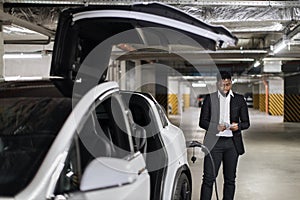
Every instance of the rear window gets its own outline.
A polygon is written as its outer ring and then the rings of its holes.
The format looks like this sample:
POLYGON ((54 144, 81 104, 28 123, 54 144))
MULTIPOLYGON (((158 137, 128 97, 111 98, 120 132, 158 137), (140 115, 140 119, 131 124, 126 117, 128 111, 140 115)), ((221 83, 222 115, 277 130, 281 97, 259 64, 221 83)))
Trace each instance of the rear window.
POLYGON ((71 100, 66 98, 34 98, 4 98, 0 99, 0 196, 11 196, 15 195, 27 186, 36 173, 57 134, 71 111, 71 100))

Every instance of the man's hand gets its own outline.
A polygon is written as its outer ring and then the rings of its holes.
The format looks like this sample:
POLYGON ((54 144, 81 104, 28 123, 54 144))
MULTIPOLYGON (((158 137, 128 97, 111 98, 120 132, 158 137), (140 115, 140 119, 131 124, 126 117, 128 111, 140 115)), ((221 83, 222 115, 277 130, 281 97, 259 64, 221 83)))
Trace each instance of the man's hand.
POLYGON ((239 128, 238 123, 233 122, 230 126, 230 130, 233 131, 237 131, 239 128))
POLYGON ((226 125, 224 124, 219 124, 217 127, 218 131, 222 131, 226 130, 226 125))

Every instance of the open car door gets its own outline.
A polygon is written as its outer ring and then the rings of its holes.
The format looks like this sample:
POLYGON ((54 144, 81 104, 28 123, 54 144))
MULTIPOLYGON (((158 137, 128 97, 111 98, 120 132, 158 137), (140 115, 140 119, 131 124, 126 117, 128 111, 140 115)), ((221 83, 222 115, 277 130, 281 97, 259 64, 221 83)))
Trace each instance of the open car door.
POLYGON ((135 147, 133 136, 136 131, 132 129, 133 124, 130 120, 130 112, 124 103, 119 93, 118 83, 113 82, 107 82, 98 85, 91 89, 79 100, 65 122, 54 140, 37 173, 27 187, 14 197, 14 199, 78 199, 82 200, 103 199, 135 199, 148 200, 150 197, 150 179, 143 156, 135 147))
POLYGON ((114 47, 130 52, 142 49, 158 49, 164 52, 169 52, 173 45, 182 45, 191 44, 192 40, 201 45, 203 49, 215 50, 218 47, 236 44, 237 40, 232 34, 223 27, 209 25, 197 19, 196 18, 173 7, 159 3, 150 3, 149 4, 115 5, 90 6, 65 10, 61 13, 56 34, 54 49, 51 68, 51 76, 58 76, 64 78, 64 83, 56 82, 60 89, 67 95, 71 95, 70 87, 72 88, 75 82, 82 82, 95 78, 95 85, 104 81, 111 54, 114 47))

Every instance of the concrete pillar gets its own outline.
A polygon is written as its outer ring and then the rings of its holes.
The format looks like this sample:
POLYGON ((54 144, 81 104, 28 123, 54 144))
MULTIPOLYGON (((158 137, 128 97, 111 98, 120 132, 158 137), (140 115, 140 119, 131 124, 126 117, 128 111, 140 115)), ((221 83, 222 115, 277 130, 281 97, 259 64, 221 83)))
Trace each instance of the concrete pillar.
POLYGON ((156 79, 155 74, 155 68, 153 66, 149 65, 142 65, 141 69, 141 92, 149 93, 153 95, 155 98, 155 83, 156 79))
POLYGON ((114 81, 118 81, 119 79, 119 61, 115 60, 114 61, 113 60, 109 66, 108 71, 108 80, 114 81))
MULTIPOLYGON (((2 22, 0 22, 0 79, 4 77, 5 72, 4 71, 4 63, 3 59, 4 51, 4 46, 3 31, 2 22)), ((0 10, 2 6, 2 5, 1 3, 0 10)))
POLYGON ((194 88, 191 83, 190 85, 189 83, 190 95, 190 106, 193 107, 198 106, 197 99, 198 99, 197 96, 198 96, 195 92, 194 88))
POLYGON ((178 93, 180 88, 179 87, 179 81, 177 79, 173 79, 169 78, 168 83, 168 113, 171 114, 176 115, 178 114, 180 109, 179 98, 178 93))
POLYGON ((184 110, 183 97, 182 99, 183 95, 183 81, 179 81, 178 88, 178 106, 179 114, 182 114, 184 110))
POLYGON ((189 86, 188 85, 184 85, 183 88, 183 96, 182 94, 183 101, 183 105, 184 109, 189 108, 190 106, 190 95, 191 91, 189 86))
MULTIPOLYGON (((281 100, 283 95, 283 91, 280 91, 280 95, 276 93, 279 92, 276 88, 280 85, 279 89, 280 88, 281 88, 282 83, 281 81, 277 82, 271 79, 263 79, 261 84, 260 85, 259 107, 259 110, 268 113, 266 114, 278 115, 282 115, 283 111, 281 100), (272 95, 270 95, 270 86, 272 89, 272 95), (282 95, 281 97, 279 96, 282 95), (270 100, 271 97, 271 102, 270 100)), ((265 60, 263 63, 263 72, 270 73, 278 73, 282 71, 282 61, 272 60, 265 60)))
POLYGON ((119 81, 119 85, 121 90, 126 90, 126 61, 121 61, 119 67, 119 72, 120 76, 118 77, 120 77, 119 81))
POLYGON ((121 61, 120 64, 120 78, 119 82, 121 90, 137 91, 137 88, 140 92, 140 85, 137 84, 140 84, 140 78, 141 74, 136 74, 138 67, 140 70, 140 65, 138 66, 136 66, 136 62, 132 61, 121 61))
POLYGON ((283 116, 284 108, 284 82, 282 78, 281 77, 277 77, 274 79, 269 79, 269 101, 269 113, 270 115, 274 115, 283 116))
POLYGON ((300 122, 300 77, 299 73, 294 75, 286 76, 284 79, 284 121, 287 122, 300 122))
POLYGON ((141 92, 142 78, 142 70, 141 63, 138 59, 136 62, 135 60, 135 91, 140 92, 141 92))
POLYGON ((253 88, 253 98, 254 108, 266 113, 272 115, 282 116, 284 112, 284 108, 283 104, 284 100, 284 83, 282 78, 278 77, 273 77, 268 79, 264 79, 260 82, 258 86, 255 85, 253 88), (258 106, 257 104, 258 101, 258 106))
POLYGON ((260 93, 259 87, 260 89, 260 84, 254 84, 252 88, 253 98, 253 108, 255 109, 259 109, 259 103, 260 95, 259 91, 260 93))
POLYGON ((259 84, 259 111, 264 112, 266 112, 266 88, 267 88, 265 84, 267 84, 267 81, 264 85, 264 83, 262 80, 259 84))
POLYGON ((142 82, 142 74, 141 61, 137 60, 136 62, 135 60, 135 69, 134 67, 135 73, 135 87, 134 91, 141 92, 142 90, 142 86, 141 88, 142 82))
POLYGON ((136 77, 135 62, 131 61, 126 61, 126 77, 125 75, 126 81, 126 90, 133 91, 135 91, 136 87, 136 77))

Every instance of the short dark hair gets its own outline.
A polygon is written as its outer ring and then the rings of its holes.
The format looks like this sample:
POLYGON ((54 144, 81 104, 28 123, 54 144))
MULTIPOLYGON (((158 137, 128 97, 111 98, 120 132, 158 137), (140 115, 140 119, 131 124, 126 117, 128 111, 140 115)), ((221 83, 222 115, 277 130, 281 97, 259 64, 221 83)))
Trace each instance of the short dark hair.
POLYGON ((217 81, 225 80, 226 79, 230 79, 231 81, 231 74, 227 71, 219 71, 221 72, 217 74, 217 81))

